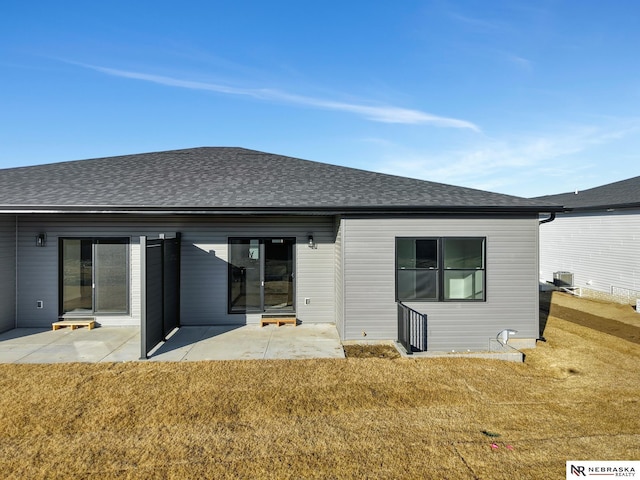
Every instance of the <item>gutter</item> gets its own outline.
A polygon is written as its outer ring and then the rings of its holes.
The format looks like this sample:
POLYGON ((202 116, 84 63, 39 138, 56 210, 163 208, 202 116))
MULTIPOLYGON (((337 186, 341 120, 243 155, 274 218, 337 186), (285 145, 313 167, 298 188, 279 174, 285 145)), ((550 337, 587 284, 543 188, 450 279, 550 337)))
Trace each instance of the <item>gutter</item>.
POLYGON ((589 206, 582 206, 572 207, 567 210, 576 212, 580 212, 582 211, 586 212, 593 211, 607 211, 622 210, 635 209, 640 208, 640 203, 634 202, 635 203, 615 204, 605 204, 589 206))
POLYGON ((44 206, 40 207, 18 206, 0 206, 0 213, 19 214, 123 214, 146 215, 263 215, 267 214, 276 215, 338 215, 359 214, 374 215, 383 213, 401 215, 454 213, 459 214, 515 214, 549 212, 548 206, 543 207, 529 206, 409 206, 402 205, 396 206, 382 205, 376 206, 286 207, 181 207, 176 208, 153 206, 44 206))
POLYGON ((556 216, 556 212, 551 212, 549 217, 545 219, 539 221, 539 225, 541 225, 545 223, 549 223, 555 220, 556 216))

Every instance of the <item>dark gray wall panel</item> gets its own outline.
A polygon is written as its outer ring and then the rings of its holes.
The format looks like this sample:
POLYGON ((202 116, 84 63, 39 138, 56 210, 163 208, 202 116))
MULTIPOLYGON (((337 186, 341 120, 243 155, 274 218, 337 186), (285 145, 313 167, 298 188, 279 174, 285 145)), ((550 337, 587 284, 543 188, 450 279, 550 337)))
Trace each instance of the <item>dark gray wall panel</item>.
POLYGON ((146 246, 145 269, 145 277, 146 281, 145 286, 145 319, 146 323, 144 331, 145 335, 145 353, 147 353, 164 339, 163 320, 163 253, 162 246, 160 241, 149 241, 146 246))

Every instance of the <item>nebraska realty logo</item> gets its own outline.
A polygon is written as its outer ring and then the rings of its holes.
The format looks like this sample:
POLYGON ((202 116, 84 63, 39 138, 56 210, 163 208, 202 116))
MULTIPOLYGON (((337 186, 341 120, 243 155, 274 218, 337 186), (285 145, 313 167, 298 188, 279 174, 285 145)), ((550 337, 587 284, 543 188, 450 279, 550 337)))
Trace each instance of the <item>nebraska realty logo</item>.
POLYGON ((640 461, 566 461, 566 479, 572 479, 588 477, 618 477, 635 478, 640 469, 640 461))

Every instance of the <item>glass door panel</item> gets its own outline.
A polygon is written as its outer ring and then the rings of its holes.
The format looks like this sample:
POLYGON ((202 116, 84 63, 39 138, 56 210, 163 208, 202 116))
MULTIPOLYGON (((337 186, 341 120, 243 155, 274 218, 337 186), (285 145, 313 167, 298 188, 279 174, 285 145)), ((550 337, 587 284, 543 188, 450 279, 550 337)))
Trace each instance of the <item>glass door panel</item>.
POLYGON ((91 313, 93 309, 93 286, 92 244, 92 240, 70 239, 62 239, 62 313, 91 313))
POLYGON ((231 312, 262 311, 261 266, 261 242, 257 239, 230 239, 230 247, 229 258, 230 272, 229 303, 231 312))
POLYGON ((128 272, 127 263, 128 255, 127 242, 115 240, 98 240, 94 247, 94 254, 95 306, 95 313, 126 313, 128 309, 128 272))
POLYGON ((293 311, 293 247, 294 241, 291 239, 266 239, 264 245, 264 311, 293 311))

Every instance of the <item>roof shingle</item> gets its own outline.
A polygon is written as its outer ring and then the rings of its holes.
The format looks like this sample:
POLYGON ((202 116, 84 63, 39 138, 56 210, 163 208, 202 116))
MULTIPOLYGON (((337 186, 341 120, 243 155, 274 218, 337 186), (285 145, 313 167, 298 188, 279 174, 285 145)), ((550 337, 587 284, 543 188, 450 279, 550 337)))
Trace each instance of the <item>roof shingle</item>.
POLYGON ((640 176, 581 191, 536 197, 535 200, 557 203, 561 204, 568 208, 575 209, 596 209, 619 208, 640 207, 640 176))
POLYGON ((216 147, 202 147, 188 149, 74 161, 0 170, 0 207, 4 210, 56 208, 97 209, 115 208, 184 210, 189 209, 276 209, 343 210, 368 208, 477 209, 481 208, 536 211, 558 210, 549 202, 529 199, 304 160, 240 148, 216 147))

